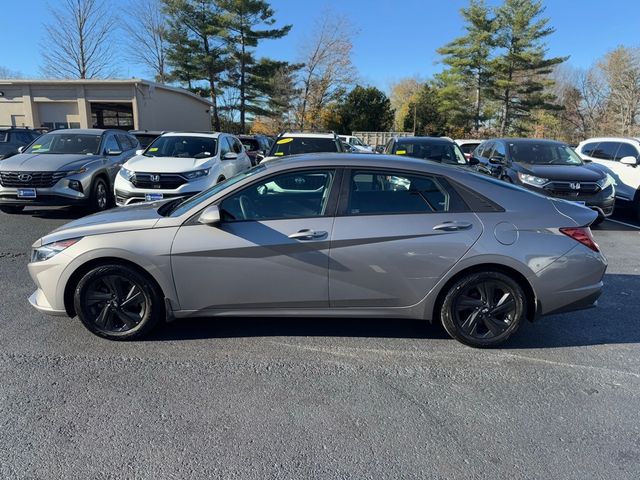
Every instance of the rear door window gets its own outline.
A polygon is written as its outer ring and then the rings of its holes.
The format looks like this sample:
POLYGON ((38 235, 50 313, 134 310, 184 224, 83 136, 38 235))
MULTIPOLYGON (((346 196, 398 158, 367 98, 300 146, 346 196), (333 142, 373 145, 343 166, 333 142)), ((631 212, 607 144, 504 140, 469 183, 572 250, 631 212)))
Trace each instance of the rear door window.
POLYGON ((601 142, 596 149, 593 150, 590 156, 600 159, 607 160, 615 160, 617 152, 620 146, 620 142, 601 142))
POLYGON ((591 142, 593 143, 588 143, 583 146, 581 150, 581 153, 588 156, 592 156, 593 151, 598 147, 599 143, 597 142, 591 142))
POLYGON ((351 215, 371 215, 444 212, 455 211, 468 211, 468 207, 452 186, 442 177, 415 175, 392 171, 353 171, 351 178, 351 187, 346 214, 351 215))

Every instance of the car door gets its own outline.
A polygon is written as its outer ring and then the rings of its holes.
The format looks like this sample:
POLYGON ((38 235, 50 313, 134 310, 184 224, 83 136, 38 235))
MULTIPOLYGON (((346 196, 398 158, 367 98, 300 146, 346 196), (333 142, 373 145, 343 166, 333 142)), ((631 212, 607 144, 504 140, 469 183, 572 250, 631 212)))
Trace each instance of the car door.
POLYGON ((363 169, 345 172, 343 191, 349 190, 343 197, 334 224, 331 242, 329 276, 330 307, 401 307, 413 305, 422 300, 448 270, 452 268, 481 235, 482 225, 478 218, 467 206, 446 178, 400 171, 363 169))
POLYGON ((109 132, 105 134, 105 136, 102 147, 103 159, 104 164, 110 179, 113 182, 117 173, 126 160, 126 153, 118 142, 114 133, 109 132))
POLYGON ((640 153, 635 145, 625 142, 621 142, 620 146, 616 153, 615 160, 609 168, 614 172, 613 176, 616 181, 616 195, 626 200, 632 201, 640 185, 640 168, 636 166, 624 164, 619 161, 626 157, 633 157, 640 162, 640 153))
POLYGON ((329 243, 334 219, 339 171, 335 169, 307 169, 271 175, 230 194, 219 203, 222 222, 215 227, 189 222, 177 232, 172 249, 172 267, 181 307, 185 310, 243 309, 252 308, 315 308, 328 306, 328 283, 329 243))
POLYGON ((494 141, 484 142, 479 148, 478 151, 478 157, 479 162, 476 168, 480 172, 489 175, 493 175, 493 168, 489 161, 490 158, 494 149, 495 143, 494 141))
POLYGON ((219 175, 225 178, 229 178, 236 174, 239 171, 238 166, 238 158, 225 159, 225 155, 229 153, 235 153, 231 139, 231 137, 224 135, 219 138, 220 145, 219 146, 220 170, 221 174, 219 175))

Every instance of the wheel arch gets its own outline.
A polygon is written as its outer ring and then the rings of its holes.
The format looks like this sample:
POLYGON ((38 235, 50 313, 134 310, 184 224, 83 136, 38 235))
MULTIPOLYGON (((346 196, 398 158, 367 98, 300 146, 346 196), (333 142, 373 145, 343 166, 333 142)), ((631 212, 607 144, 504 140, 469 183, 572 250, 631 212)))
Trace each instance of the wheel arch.
MULTIPOLYGON (((70 318, 76 316, 73 297, 75 290, 81 278, 89 271, 99 266, 110 265, 119 265, 126 266, 135 270, 146 277, 158 291, 162 298, 166 298, 163 289, 153 276, 144 268, 135 262, 125 259, 117 257, 99 257, 88 261, 78 266, 73 272, 66 283, 63 296, 65 311, 70 318)), ((161 308, 166 308, 163 304, 161 308)))
POLYGON ((526 314, 529 321, 535 321, 539 308, 539 303, 534 290, 531 284, 523 274, 514 268, 503 264, 493 263, 484 263, 470 266, 458 272, 454 275, 442 286, 434 303, 432 314, 432 321, 440 321, 440 310, 445 297, 453 284, 463 277, 470 274, 491 271, 502 273, 510 277, 519 284, 524 291, 526 298, 527 310, 526 314))

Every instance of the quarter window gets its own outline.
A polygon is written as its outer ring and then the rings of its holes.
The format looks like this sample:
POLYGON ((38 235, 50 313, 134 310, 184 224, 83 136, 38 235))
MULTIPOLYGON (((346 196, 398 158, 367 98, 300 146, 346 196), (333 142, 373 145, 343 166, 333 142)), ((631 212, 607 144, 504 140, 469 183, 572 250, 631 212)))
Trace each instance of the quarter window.
POLYGON ((314 217, 325 216, 330 191, 336 172, 332 170, 318 170, 287 173, 272 177, 263 182, 249 186, 222 201, 220 208, 223 221, 252 221, 314 217))
POLYGON ((467 211, 468 208, 460 196, 444 178, 431 176, 411 175, 390 171, 381 172, 367 171, 354 171, 351 178, 351 186, 347 214, 353 215, 417 213, 426 213, 456 211, 467 211))

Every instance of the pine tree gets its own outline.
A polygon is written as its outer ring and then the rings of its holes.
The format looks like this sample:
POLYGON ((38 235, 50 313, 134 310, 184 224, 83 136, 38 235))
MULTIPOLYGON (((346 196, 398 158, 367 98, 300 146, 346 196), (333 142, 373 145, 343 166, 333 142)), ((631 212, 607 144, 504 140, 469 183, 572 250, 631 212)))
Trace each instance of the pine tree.
POLYGON ((466 35, 456 39, 438 50, 439 54, 443 56, 443 63, 449 67, 448 74, 439 81, 444 82, 449 91, 459 95, 460 88, 472 91, 474 106, 472 119, 474 130, 478 131, 483 120, 483 106, 486 90, 490 86, 492 76, 489 66, 496 25, 495 18, 491 16, 489 9, 482 0, 471 0, 468 7, 461 9, 461 14, 465 22, 466 35))
POLYGON ((240 127, 243 134, 245 132, 247 112, 260 114, 260 108, 252 103, 253 95, 250 78, 259 78, 267 64, 258 65, 253 53, 253 51, 261 40, 283 38, 290 30, 292 25, 287 25, 280 28, 257 29, 261 25, 269 27, 275 23, 274 12, 266 0, 216 0, 221 12, 219 19, 226 45, 236 71, 231 74, 230 78, 237 79, 237 87, 239 91, 239 101, 240 127))
POLYGON ((564 62, 567 57, 546 58, 546 51, 544 39, 555 31, 548 25, 549 19, 541 16, 545 10, 541 0, 505 0, 504 4, 496 9, 497 28, 495 38, 495 46, 499 49, 497 57, 492 61, 493 84, 490 95, 501 104, 501 114, 500 135, 504 135, 512 131, 524 131, 523 123, 530 117, 532 111, 553 109, 553 97, 545 88, 551 83, 548 77, 554 66, 564 62))

